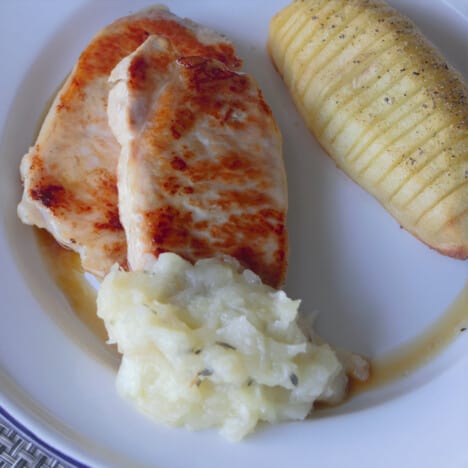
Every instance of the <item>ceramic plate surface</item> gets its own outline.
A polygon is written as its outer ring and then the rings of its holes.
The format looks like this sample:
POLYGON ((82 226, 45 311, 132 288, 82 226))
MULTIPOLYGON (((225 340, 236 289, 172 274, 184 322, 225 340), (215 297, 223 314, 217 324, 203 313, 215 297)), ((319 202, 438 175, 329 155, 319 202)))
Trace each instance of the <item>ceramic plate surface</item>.
MULTIPOLYGON (((227 444, 214 430, 196 433, 154 425, 117 396, 113 387, 118 360, 75 315, 46 268, 32 229, 19 223, 15 208, 20 198, 19 163, 32 141, 44 107, 96 31, 114 20, 149 4, 144 1, 18 1, 0 2, 0 260, 0 407, 48 445, 80 463, 96 466, 215 467, 369 467, 468 467, 466 440, 468 432, 468 333, 462 333, 442 352, 408 376, 354 398, 340 407, 324 412, 305 422, 262 427, 242 444, 227 444)), ((245 70, 254 74, 282 129, 289 186, 290 265, 286 290, 290 296, 303 299, 302 310, 319 309, 318 327, 322 335, 336 345, 377 358, 411 341, 437 322, 466 285, 467 263, 441 256, 410 236, 379 204, 335 167, 305 128, 267 54, 266 41, 269 18, 285 4, 285 0, 236 2, 175 0, 166 2, 177 15, 189 17, 227 35, 235 42, 239 55, 245 59, 245 70)), ((464 0, 457 2, 392 0, 392 4, 411 17, 463 75, 468 76, 468 8, 464 0)))

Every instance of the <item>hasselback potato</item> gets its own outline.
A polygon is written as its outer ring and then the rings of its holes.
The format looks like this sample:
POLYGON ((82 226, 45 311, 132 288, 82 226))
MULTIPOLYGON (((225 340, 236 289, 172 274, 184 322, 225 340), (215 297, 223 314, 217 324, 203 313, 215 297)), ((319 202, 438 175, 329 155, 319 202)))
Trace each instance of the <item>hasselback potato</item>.
POLYGON ((460 258, 468 258, 468 121, 467 86, 463 79, 422 35, 411 21, 380 0, 296 0, 274 16, 270 24, 269 50, 275 65, 284 80, 309 128, 337 165, 369 192, 409 231, 430 246, 444 254, 460 258))

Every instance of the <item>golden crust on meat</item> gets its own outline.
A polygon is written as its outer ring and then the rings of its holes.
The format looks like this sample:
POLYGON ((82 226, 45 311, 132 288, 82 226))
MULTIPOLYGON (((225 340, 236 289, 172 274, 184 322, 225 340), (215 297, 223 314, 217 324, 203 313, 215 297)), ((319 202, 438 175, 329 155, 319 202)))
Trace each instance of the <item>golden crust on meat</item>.
POLYGON ((162 7, 152 7, 118 20, 98 33, 80 56, 76 65, 54 101, 42 127, 36 143, 24 157, 21 164, 21 175, 24 185, 23 198, 18 208, 18 214, 23 222, 45 228, 63 245, 80 253, 83 267, 95 274, 103 276, 115 262, 126 265, 126 247, 125 236, 119 220, 116 170, 120 147, 108 126, 106 113, 108 90, 108 78, 111 71, 118 62, 134 50, 152 33, 166 38, 172 43, 177 54, 200 54, 217 59, 233 68, 239 67, 241 63, 230 42, 220 35, 190 21, 180 19, 162 7))
POLYGON ((271 112, 255 82, 249 75, 235 72, 216 60, 198 56, 182 57, 174 61, 168 44, 151 36, 141 47, 117 66, 111 74, 113 87, 109 95, 109 122, 122 147, 119 165, 119 203, 121 219, 127 234, 129 266, 133 270, 145 269, 146 264, 164 252, 174 252, 191 261, 222 255, 230 255, 255 272, 268 284, 278 288, 285 278, 287 259, 286 211, 287 207, 286 181, 281 152, 281 136, 271 112))

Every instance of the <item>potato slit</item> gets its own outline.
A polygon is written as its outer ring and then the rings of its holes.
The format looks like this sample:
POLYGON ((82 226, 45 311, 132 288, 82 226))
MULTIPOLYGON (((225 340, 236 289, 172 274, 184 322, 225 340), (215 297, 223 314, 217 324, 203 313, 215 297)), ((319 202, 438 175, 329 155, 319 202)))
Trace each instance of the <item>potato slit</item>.
MULTIPOLYGON (((402 127, 396 135, 392 139, 387 141, 386 144, 375 153, 371 160, 370 160, 360 169, 358 174, 360 175, 365 172, 376 159, 377 159, 402 138, 406 136, 419 126, 432 116, 426 114, 426 115, 421 116, 420 120, 416 121, 409 127, 402 127)), ((388 138, 388 133, 394 130, 394 127, 376 136, 364 146, 355 159, 349 161, 352 163, 356 163, 368 152, 370 147, 378 140, 380 139, 384 141, 388 138)), ((408 116, 412 115, 413 110, 411 108, 400 117, 400 121, 404 120, 408 116)))
MULTIPOLYGON (((441 154, 443 150, 436 146, 432 152, 425 154, 427 159, 421 166, 417 168, 417 172, 410 173, 406 178, 402 180, 401 184, 390 194, 388 200, 391 200, 405 184, 408 181, 414 176, 416 175, 441 154)), ((401 164, 403 164, 406 160, 402 161, 398 161, 389 168, 373 185, 376 186, 382 184, 390 173, 401 164)), ((410 159, 413 155, 417 154, 418 148, 421 148, 425 143, 421 144, 414 144, 411 148, 407 159, 410 159)), ((463 136, 450 143, 454 146, 465 138, 463 136)), ((443 132, 446 127, 438 131, 435 135, 436 136, 443 132)))
POLYGON ((430 185, 434 183, 447 172, 446 171, 445 169, 441 169, 443 170, 440 170, 434 174, 432 176, 423 186, 419 188, 415 194, 408 200, 403 204, 402 203, 402 208, 407 209, 430 185))
POLYGON ((447 198, 454 193, 465 186, 467 184, 466 180, 461 181, 461 182, 444 193, 442 197, 441 197, 429 207, 427 208, 416 218, 415 225, 419 224, 419 222, 435 208, 447 198))
MULTIPOLYGON (((361 150, 351 158, 351 154, 356 147, 362 140, 362 139, 365 134, 361 133, 351 148, 346 156, 350 162, 354 162, 358 160, 362 154, 362 150, 361 150)), ((419 83, 417 83, 413 93, 412 91, 409 96, 405 96, 406 101, 411 98, 415 96, 419 93, 426 93, 426 87, 422 87, 419 83)), ((384 93, 381 93, 375 100, 383 96, 388 92, 391 87, 387 87, 384 93)), ((401 118, 405 117, 415 110, 410 108, 401 118)), ((371 144, 379 137, 383 137, 385 133, 382 133, 368 143, 371 144)), ((436 80, 436 79, 430 81, 427 85, 432 85, 436 80)), ((368 107, 368 102, 367 105, 360 108, 360 112, 361 111, 368 107)), ((423 119, 428 117, 431 114, 426 114, 423 119)), ((393 83, 395 85, 402 80, 398 80, 397 82, 393 83)))
MULTIPOLYGON (((351 82, 357 77, 361 75, 364 70, 375 60, 375 56, 370 56, 366 59, 361 61, 359 66, 353 66, 348 73, 340 74, 336 80, 330 82, 328 86, 325 86, 325 93, 321 94, 316 102, 317 108, 321 108, 326 101, 333 98, 333 94, 344 84, 351 82)), ((345 106, 356 97, 356 95, 366 91, 364 87, 355 93, 352 93, 349 97, 341 102, 341 108, 345 106)), ((332 114, 319 129, 318 132, 321 135, 330 122, 335 116, 332 114)), ((353 57, 357 57, 360 54, 366 53, 367 50, 375 44, 370 43, 364 48, 359 50, 359 52, 353 57)), ((382 54, 386 52, 394 46, 390 45, 382 51, 382 54)))
MULTIPOLYGON (((379 113, 378 118, 376 116, 376 120, 380 121, 384 120, 391 125, 393 125, 393 121, 389 118, 396 114, 392 119, 402 120, 413 112, 414 112, 414 108, 410 107, 411 101, 416 100, 424 91, 419 88, 416 88, 404 98, 404 102, 390 106, 386 112, 379 113), (403 113, 399 113, 404 107, 409 107, 409 109, 403 113)), ((355 159, 350 159, 350 163, 357 161, 365 150, 377 140, 385 135, 382 131, 374 126, 366 126, 356 139, 357 142, 362 142, 366 137, 370 135, 370 140, 365 142, 365 144, 357 154, 355 159)), ((373 100, 376 101, 382 99, 387 94, 391 94, 391 90, 397 87, 397 84, 387 89, 376 98, 373 100)), ((353 145, 349 151, 350 153, 357 145, 353 145)))
MULTIPOLYGON (((375 90, 371 89, 378 79, 377 77, 371 81, 368 88, 362 90, 343 103, 340 109, 343 113, 345 107, 350 107, 355 102, 359 102, 359 99, 366 99, 366 101, 360 104, 357 109, 347 109, 349 116, 342 124, 332 138, 331 142, 334 143, 336 140, 346 128, 349 122, 349 120, 353 118, 353 115, 361 113, 373 102, 380 97, 384 96, 389 90, 398 83, 393 82, 387 83, 389 84, 379 90, 380 94, 376 94, 375 90), (366 93, 369 93, 365 98, 361 95, 366 93)), ((357 137, 345 156, 345 159, 349 158, 350 154, 360 141, 357 137)), ((335 116, 334 114, 324 129, 322 133, 325 132, 335 116)), ((406 74, 400 78, 402 78, 406 78, 406 74)))
MULTIPOLYGON (((410 72, 406 72, 401 75, 397 81, 391 81, 381 89, 379 89, 379 95, 375 94, 374 86, 379 79, 377 75, 367 82, 367 85, 357 92, 350 96, 347 100, 342 103, 342 110, 346 107, 352 106, 353 102, 358 102, 362 99, 366 99, 365 102, 359 104, 358 109, 347 109, 354 114, 361 112, 370 105, 369 104, 375 101, 376 97, 383 96, 386 92, 404 79, 407 78, 410 72), (362 95, 367 93, 367 97, 362 95)), ((338 130, 333 139, 335 142, 336 137, 340 135, 346 126, 346 121, 338 130)), ((359 138, 351 147, 349 151, 351 151, 359 141, 359 138)), ((325 131, 329 124, 333 121, 334 115, 324 129, 325 131)), ((387 52, 391 47, 391 46, 385 51, 387 52)))
MULTIPOLYGON (((297 74, 297 78, 296 83, 292 83, 296 90, 300 99, 303 99, 307 93, 311 84, 318 78, 323 71, 330 63, 343 49, 339 49, 333 54, 323 63, 317 63, 317 57, 329 47, 333 47, 331 41, 340 35, 344 29, 348 26, 349 23, 344 23, 342 28, 336 28, 337 30, 334 34, 329 36, 323 46, 317 50, 316 54, 311 54, 308 58, 309 62, 303 70, 301 67, 301 72, 297 74), (308 80, 301 87, 297 83, 302 76, 309 76, 308 80), (321 70, 318 74, 314 74, 314 70, 318 68, 321 70)), ((360 12, 350 19, 350 23, 365 14, 364 12, 360 12)), ((343 44, 343 48, 354 40, 351 34, 343 44)))
MULTIPOLYGON (((307 60, 303 57, 298 57, 308 46, 313 38, 319 34, 320 29, 320 19, 318 16, 316 21, 315 19, 312 27, 304 28, 308 23, 301 23, 300 30, 295 38, 287 44, 285 53, 284 54, 284 63, 294 62, 294 60, 298 60, 304 65, 300 67, 301 72, 297 73, 298 79, 303 75, 302 70, 310 61, 312 59, 320 53, 321 49, 315 51, 311 56, 307 56, 307 60)), ((296 88, 296 92, 298 92, 298 88, 293 82, 292 77, 289 77, 287 73, 284 73, 285 79, 289 84, 289 86, 296 88)), ((316 14, 325 14, 329 11, 322 12, 323 8, 316 14)))
MULTIPOLYGON (((378 81, 378 76, 369 81, 369 86, 366 88, 351 96, 347 102, 344 102, 341 111, 355 101, 361 99, 361 95, 367 92, 370 93, 365 102, 360 104, 359 106, 352 114, 360 113, 369 106, 369 104, 375 101, 376 97, 372 88, 374 84, 378 81)), ((346 129, 349 119, 354 118, 351 114, 348 119, 338 128, 336 133, 331 139, 332 144, 336 141, 337 137, 346 129)), ((401 76, 397 82, 391 82, 381 90, 379 96, 384 96, 386 92, 403 79, 408 76, 409 72, 401 76)), ((361 141, 357 138, 356 141, 352 144, 344 158, 347 159, 352 150, 361 141)), ((326 129, 335 116, 334 114, 323 131, 326 131, 326 129)))
MULTIPOLYGON (((354 93, 350 94, 348 98, 342 101, 340 109, 344 109, 349 104, 357 99, 359 99, 361 95, 367 92, 371 92, 371 86, 379 79, 375 77, 368 82, 370 86, 366 87, 362 87, 354 93)), ((354 70, 345 75, 337 82, 335 87, 327 92, 327 94, 324 98, 320 100, 320 105, 328 100, 333 98, 333 93, 349 78, 357 75, 357 67, 354 70)), ((321 136, 326 130, 329 125, 337 115, 337 113, 331 113, 329 118, 322 126, 319 130, 321 136)), ((374 61, 376 58, 371 56, 361 63, 362 67, 359 68, 359 72, 364 69, 374 61)), ((401 75, 399 80, 390 84, 382 90, 384 93, 402 79, 408 76, 409 72, 401 75)), ((363 106, 363 103, 357 110, 361 110, 368 106, 374 99, 374 95, 371 95, 363 106)), ((387 48, 382 51, 382 53, 388 52, 393 46, 390 44, 387 48)), ((338 129, 338 133, 334 136, 337 137, 343 128, 343 126, 338 129)), ((347 121, 346 120, 344 124, 345 126, 347 121)))
MULTIPOLYGON (((285 41, 282 48, 282 55, 281 59, 283 66, 286 61, 291 53, 290 48, 297 37, 297 34, 300 34, 304 27, 309 21, 309 17, 299 10, 296 16, 299 17, 299 25, 296 17, 288 29, 284 34, 284 39, 285 41), (288 34, 292 37, 287 38, 288 34)), ((319 10, 318 9, 315 15, 322 14, 326 7, 330 7, 330 3, 325 2, 319 10)), ((314 32, 318 27, 319 26, 314 27, 314 32)), ((308 38, 313 35, 312 33, 308 38)), ((292 16, 290 19, 293 20, 292 16)), ((317 25, 319 24, 317 21, 317 25)))
MULTIPOLYGON (((363 174, 370 166, 373 163, 387 151, 389 147, 393 146, 398 140, 412 132, 416 128, 422 124, 432 116, 428 115, 424 115, 422 119, 419 120, 408 128, 399 133, 391 140, 381 149, 374 156, 358 173, 359 176, 363 174)), ((442 125, 446 125, 445 121, 442 125)), ((357 162, 355 160, 351 162, 357 162)))
MULTIPOLYGON (((301 98, 305 97, 311 84, 319 76, 324 72, 325 67, 329 65, 329 63, 339 55, 342 54, 346 55, 346 50, 350 48, 348 47, 355 42, 359 36, 366 36, 366 32, 361 29, 354 35, 349 35, 347 40, 341 44, 343 46, 324 64, 320 64, 320 66, 318 67, 315 63, 313 68, 311 63, 308 69, 302 73, 298 73, 298 81, 302 75, 309 73, 311 77, 304 87, 301 98), (312 72, 314 68, 321 68, 319 74, 314 76, 312 72)), ((373 41, 369 41, 364 48, 358 49, 356 51, 354 57, 358 56, 366 51, 371 47, 375 47, 376 41, 393 33, 392 31, 388 32, 383 30, 381 34, 376 35, 373 41)), ((356 15, 349 24, 347 24, 344 30, 360 17, 362 15, 356 15)), ((318 102, 316 102, 316 107, 320 109, 320 105, 326 98, 319 98, 318 102)), ((338 83, 344 81, 341 72, 338 76, 338 83)), ((357 69, 352 65, 350 74, 353 75, 357 69)), ((372 56, 365 60, 369 63, 376 58, 372 56)), ((390 46, 382 48, 385 51, 395 46, 391 44, 390 46)), ((296 87, 297 93, 301 92, 297 86, 296 87)), ((382 51, 377 50, 376 52, 382 54, 382 51)), ((325 46, 320 52, 326 49, 325 46)), ((302 68, 298 69, 302 71, 302 68)), ((329 87, 328 85, 325 89, 329 87)))
MULTIPOLYGON (((408 129, 408 131, 418 125, 426 119, 432 117, 434 114, 427 113, 422 116, 423 117, 419 120, 408 129)), ((357 161, 362 155, 363 151, 366 151, 366 147, 363 147, 353 158, 348 160, 352 163, 357 161)), ((401 116, 399 120, 400 122, 406 117, 414 113, 414 109, 411 108, 401 116)), ((367 146, 371 145, 374 142, 380 137, 381 138, 385 136, 386 132, 378 135, 369 142, 365 142, 367 146)), ((360 141, 364 135, 361 132, 360 137, 356 139, 356 142, 360 141)), ((419 87, 418 92, 425 93, 425 90, 419 87)), ((387 147, 394 143, 394 140, 386 146, 387 147)), ((411 96, 407 96, 407 98, 414 97, 417 93, 411 96)), ((408 132, 403 133, 405 136, 408 132)), ((432 129, 430 133, 434 133, 432 129)), ((353 150, 351 148, 350 152, 353 150)))
MULTIPOLYGON (((372 46, 377 46, 375 53, 377 56, 381 56, 383 52, 378 48, 382 46, 381 42, 385 42, 385 38, 389 35, 394 35, 395 31, 391 30, 389 31, 382 28, 382 32, 372 38, 366 48, 372 46)), ((342 46, 335 55, 328 60, 327 64, 333 59, 335 58, 338 53, 342 53, 348 48, 349 44, 354 42, 360 36, 368 37, 368 31, 364 28, 360 28, 357 33, 349 35, 347 40, 341 44, 342 46)), ((312 75, 308 82, 304 85, 304 89, 309 88, 312 80, 316 79, 312 71, 317 68, 316 60, 312 61, 310 56, 309 61, 309 65, 307 69, 303 71, 303 67, 298 67, 298 81, 303 74, 304 76, 312 75)), ((335 38, 339 33, 348 28, 362 15, 369 15, 365 10, 350 18, 347 18, 347 23, 343 23, 344 27, 333 36, 335 38)), ((294 83, 296 93, 303 93, 298 95, 303 100, 307 91, 300 91, 299 87, 294 83)), ((396 46, 390 42, 390 46, 383 46, 384 51, 396 46)), ((384 16, 384 19, 392 18, 392 13, 389 9, 387 16, 384 16)), ((320 72, 324 71, 322 63, 320 66, 320 72)), ((326 47, 326 46, 319 49, 320 54, 326 47)), ((327 41, 327 46, 330 41, 330 37, 327 41)), ((320 108, 317 104, 316 108, 320 108)))
POLYGON ((284 68, 289 48, 291 43, 295 40, 298 29, 299 31, 307 23, 308 19, 303 17, 299 11, 297 15, 299 17, 298 19, 300 22, 298 26, 296 19, 292 21, 287 30, 284 34, 285 42, 281 50, 277 50, 280 52, 279 57, 277 57, 281 62, 281 66, 284 68))
POLYGON ((301 16, 300 6, 295 2, 289 4, 281 15, 277 14, 272 18, 271 28, 276 30, 277 40, 282 41, 289 28, 293 22, 293 16, 296 12, 300 14, 295 16, 301 16), (287 12, 289 14, 283 14, 287 12))
MULTIPOLYGON (((411 182, 412 179, 417 176, 430 164, 441 154, 440 150, 436 149, 433 156, 422 165, 422 166, 418 168, 417 172, 412 173, 408 177, 397 189, 391 196, 388 201, 390 201, 401 191, 404 186, 411 182)), ((414 194, 412 198, 406 201, 404 207, 411 203, 412 199, 419 195, 419 193, 425 188, 421 188, 419 191, 414 194)), ((446 127, 442 127, 433 134, 436 135, 448 128, 451 126, 446 127)), ((455 144, 464 139, 463 137, 458 140, 455 144)), ((426 142, 430 139, 430 137, 426 137, 426 142)), ((420 147, 424 145, 425 143, 421 143, 423 144, 419 144, 420 147)))

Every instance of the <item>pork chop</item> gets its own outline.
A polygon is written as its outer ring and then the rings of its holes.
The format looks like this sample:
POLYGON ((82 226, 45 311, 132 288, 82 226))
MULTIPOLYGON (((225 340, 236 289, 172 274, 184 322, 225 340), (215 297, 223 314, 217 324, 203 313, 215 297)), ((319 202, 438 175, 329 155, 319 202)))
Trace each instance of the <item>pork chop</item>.
POLYGON ((162 7, 151 7, 135 14, 118 20, 98 33, 81 55, 76 65, 57 96, 44 122, 35 144, 23 158, 20 169, 24 188, 23 197, 18 207, 18 215, 23 222, 47 229, 62 245, 80 253, 84 269, 100 276, 104 275, 116 261, 125 266, 126 260, 126 247, 125 236, 119 218, 117 202, 116 168, 120 147, 108 126, 107 117, 108 78, 111 71, 118 62, 138 47, 152 33, 170 40, 174 54, 204 55, 215 58, 235 69, 241 65, 231 44, 223 37, 186 19, 180 19, 162 7))
POLYGON ((111 74, 110 81, 113 86, 109 94, 108 108, 109 124, 122 147, 118 171, 120 218, 126 232, 129 267, 134 270, 146 269, 161 252, 174 252, 191 261, 202 258, 226 255, 234 257, 244 266, 254 271, 268 284, 274 287, 280 286, 285 277, 287 258, 287 237, 285 223, 287 204, 286 178, 281 152, 281 136, 270 109, 252 77, 233 71, 217 60, 201 56, 184 56, 175 60, 171 44, 166 40, 151 35, 137 50, 118 64, 111 74))

